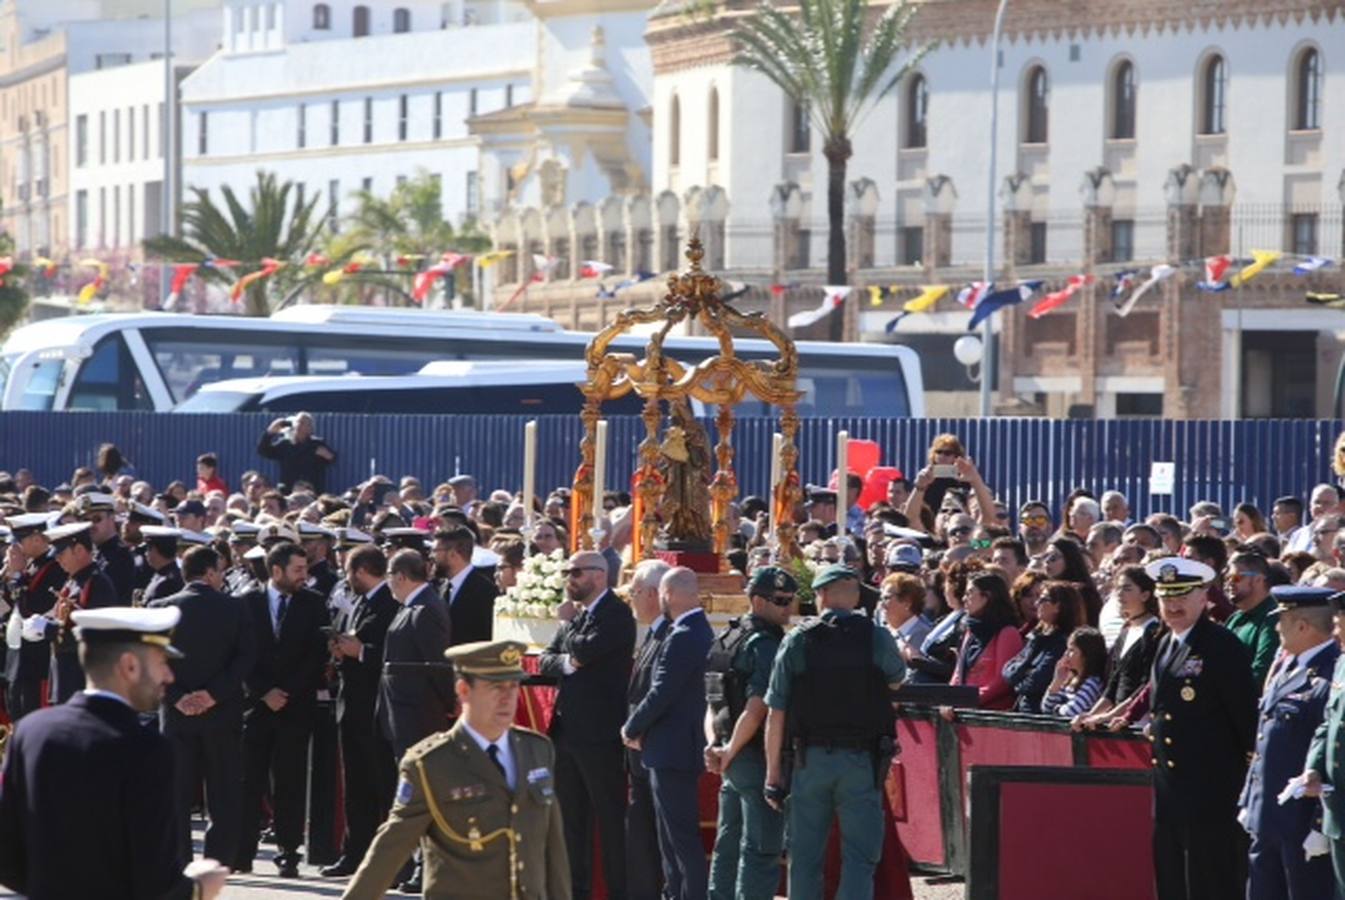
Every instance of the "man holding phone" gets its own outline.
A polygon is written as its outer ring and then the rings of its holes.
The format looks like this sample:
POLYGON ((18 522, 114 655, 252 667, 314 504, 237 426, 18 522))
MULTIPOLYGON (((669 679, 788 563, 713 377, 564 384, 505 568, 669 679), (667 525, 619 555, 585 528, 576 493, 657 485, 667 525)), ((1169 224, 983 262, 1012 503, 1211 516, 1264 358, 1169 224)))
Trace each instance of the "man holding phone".
POLYGON ((278 418, 271 423, 260 439, 256 452, 264 458, 277 461, 280 466, 280 482, 292 488, 297 481, 305 481, 312 485, 316 493, 321 494, 325 489, 326 468, 336 461, 336 454, 323 439, 314 435, 314 420, 308 412, 300 412, 292 418, 278 418))

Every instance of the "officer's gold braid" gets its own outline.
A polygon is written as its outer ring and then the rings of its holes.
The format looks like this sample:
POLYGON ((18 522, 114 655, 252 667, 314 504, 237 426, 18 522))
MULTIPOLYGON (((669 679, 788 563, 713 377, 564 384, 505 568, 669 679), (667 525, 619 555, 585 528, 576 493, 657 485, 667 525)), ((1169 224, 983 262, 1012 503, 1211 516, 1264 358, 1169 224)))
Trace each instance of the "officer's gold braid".
POLYGON ((518 836, 512 828, 502 827, 486 835, 475 834, 464 837, 453 830, 438 808, 429 784, 423 761, 417 759, 416 764, 428 808, 435 823, 448 839, 455 842, 468 845, 473 852, 481 852, 486 844, 503 836, 508 840, 509 852, 510 900, 518 900, 517 854, 516 845, 518 836))

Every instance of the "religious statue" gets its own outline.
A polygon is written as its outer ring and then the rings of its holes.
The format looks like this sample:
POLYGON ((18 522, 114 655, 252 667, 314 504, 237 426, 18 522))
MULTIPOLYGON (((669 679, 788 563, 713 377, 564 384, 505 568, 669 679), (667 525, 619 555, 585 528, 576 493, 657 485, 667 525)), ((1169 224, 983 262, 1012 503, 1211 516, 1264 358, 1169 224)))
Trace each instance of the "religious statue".
POLYGON ((671 405, 671 421, 659 450, 660 456, 659 468, 665 488, 658 512, 662 525, 659 544, 668 549, 709 549, 711 541, 709 478, 711 459, 710 447, 705 430, 696 420, 687 401, 682 398, 671 405))

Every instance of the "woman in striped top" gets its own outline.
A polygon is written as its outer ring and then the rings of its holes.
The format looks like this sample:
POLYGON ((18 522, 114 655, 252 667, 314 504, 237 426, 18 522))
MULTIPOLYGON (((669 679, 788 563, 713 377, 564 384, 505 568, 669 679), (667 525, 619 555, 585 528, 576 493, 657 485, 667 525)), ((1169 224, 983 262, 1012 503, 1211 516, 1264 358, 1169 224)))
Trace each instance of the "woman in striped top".
POLYGON ((1069 718, 1092 708, 1102 691, 1106 667, 1107 649, 1100 631, 1091 627, 1083 627, 1074 630, 1069 636, 1066 651, 1056 666, 1054 677, 1042 701, 1041 713, 1069 718))

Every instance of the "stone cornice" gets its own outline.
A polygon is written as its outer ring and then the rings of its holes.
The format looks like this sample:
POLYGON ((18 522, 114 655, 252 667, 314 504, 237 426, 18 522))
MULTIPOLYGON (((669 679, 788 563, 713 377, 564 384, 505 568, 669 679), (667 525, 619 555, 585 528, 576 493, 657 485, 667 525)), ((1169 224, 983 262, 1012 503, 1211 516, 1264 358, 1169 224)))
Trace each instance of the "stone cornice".
MULTIPOLYGON (((1004 31, 1008 43, 1087 39, 1101 37, 1144 37, 1172 32, 1331 23, 1345 19, 1345 0, 1188 0, 1184 3, 1157 0, 1017 0, 1008 6, 1004 31)), ((753 8, 741 0, 727 0, 710 9, 687 0, 662 6, 651 19, 646 34, 656 73, 727 63, 733 55, 730 33, 738 19, 751 14, 753 8)), ((909 0, 920 8, 909 31, 913 43, 934 41, 953 46, 984 45, 991 37, 997 0, 909 0)))

